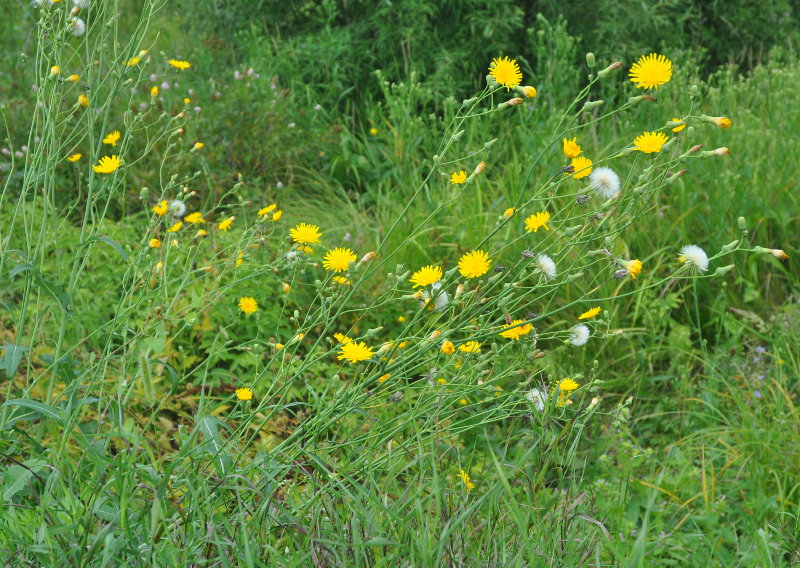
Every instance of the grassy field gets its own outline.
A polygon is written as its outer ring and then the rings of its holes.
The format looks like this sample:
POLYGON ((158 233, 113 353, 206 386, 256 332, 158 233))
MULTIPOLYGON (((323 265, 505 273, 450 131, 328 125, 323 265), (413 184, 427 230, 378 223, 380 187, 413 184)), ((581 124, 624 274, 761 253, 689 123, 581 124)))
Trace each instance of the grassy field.
POLYGON ((792 10, 779 2, 763 6, 763 30, 744 4, 725 20, 739 32, 699 38, 706 7, 654 9, 651 24, 625 25, 604 11, 593 28, 577 17, 588 1, 563 11, 553 2, 531 15, 510 2, 472 2, 462 11, 415 1, 393 9, 358 3, 305 3, 293 8, 255 0, 190 6, 178 0, 43 1, 36 5, 12 4, 0 29, 0 107, 4 138, 0 143, 0 556, 4 566, 789 566, 800 563, 800 423, 797 412, 800 318, 797 178, 800 69, 793 51, 772 38, 792 10), (667 56, 671 68, 641 60, 652 51, 667 56), (637 82, 629 74, 637 61, 651 71, 637 82), (660 18, 681 24, 664 37, 660 18))

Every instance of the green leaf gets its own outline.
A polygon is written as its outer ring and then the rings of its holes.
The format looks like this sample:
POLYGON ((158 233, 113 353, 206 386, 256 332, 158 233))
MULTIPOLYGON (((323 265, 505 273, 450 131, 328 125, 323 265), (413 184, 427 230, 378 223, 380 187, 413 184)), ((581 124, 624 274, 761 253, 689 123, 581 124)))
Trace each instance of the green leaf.
POLYGON ((101 236, 96 239, 109 245, 117 251, 124 260, 128 260, 128 257, 124 250, 123 250, 121 245, 109 237, 101 236))
POLYGON ((219 426, 225 427, 225 424, 215 417, 206 415, 202 417, 198 423, 198 427, 205 438, 206 442, 203 446, 208 452, 214 456, 221 474, 226 474, 230 465, 230 457, 223 452, 223 443, 219 433, 219 426))
POLYGON ((17 346, 9 344, 1 347, 5 351, 2 364, 0 368, 4 369, 9 378, 13 377, 16 372, 24 354, 28 349, 27 347, 17 346))
POLYGON ((45 418, 51 418, 64 425, 65 421, 58 409, 50 405, 29 399, 13 399, 5 401, 2 406, 20 406, 33 411, 45 418))
POLYGON ((29 271, 35 271, 35 267, 29 263, 24 263, 18 265, 12 269, 9 273, 9 278, 12 278, 24 272, 29 271))

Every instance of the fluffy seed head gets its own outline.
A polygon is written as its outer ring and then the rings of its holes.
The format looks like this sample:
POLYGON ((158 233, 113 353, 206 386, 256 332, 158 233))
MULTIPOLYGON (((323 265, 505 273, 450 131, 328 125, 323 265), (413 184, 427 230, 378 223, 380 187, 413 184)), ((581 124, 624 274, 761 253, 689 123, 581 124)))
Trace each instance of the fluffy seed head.
POLYGON ((696 270, 702 273, 708 271, 709 260, 705 251, 697 245, 687 245, 682 248, 678 260, 681 262, 687 263, 693 267, 696 270))
POLYGON ((594 169, 590 175, 589 182, 592 189, 601 197, 605 199, 611 198, 619 191, 621 184, 619 176, 609 167, 602 166, 594 169))

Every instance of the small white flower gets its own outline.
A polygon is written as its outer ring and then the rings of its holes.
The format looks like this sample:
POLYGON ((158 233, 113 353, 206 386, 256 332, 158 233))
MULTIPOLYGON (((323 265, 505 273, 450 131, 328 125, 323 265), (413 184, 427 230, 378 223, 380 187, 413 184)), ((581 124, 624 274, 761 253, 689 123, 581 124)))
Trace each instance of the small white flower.
POLYGON ((545 254, 541 254, 537 256, 537 263, 542 273, 545 275, 546 279, 551 280, 556 277, 557 272, 556 270, 556 266, 552 258, 545 254))
POLYGON ((543 412, 548 397, 547 393, 540 389, 536 388, 530 391, 526 396, 526 397, 533 405, 535 409, 539 412, 543 412))
POLYGON ((619 176, 609 167, 596 167, 589 176, 590 187, 601 197, 605 199, 611 198, 619 191, 621 184, 619 176))
POLYGON ((186 206, 184 202, 180 200, 175 199, 175 200, 170 201, 168 208, 170 214, 175 217, 183 217, 186 212, 186 206))
POLYGON ((431 285, 432 293, 435 296, 434 301, 434 311, 439 312, 444 311, 449 303, 449 298, 447 292, 444 290, 440 290, 442 286, 441 282, 436 282, 431 285))
POLYGON ((694 245, 685 245, 680 252, 679 261, 688 263, 700 272, 705 272, 708 270, 709 262, 708 256, 704 250, 698 246, 694 245))
POLYGON ((585 324, 581 324, 573 327, 570 331, 569 342, 576 346, 581 346, 585 345, 588 341, 590 336, 590 329, 585 324))
POLYGON ((86 29, 86 25, 84 21, 80 18, 74 18, 69 26, 71 27, 70 32, 73 36, 79 37, 85 34, 86 29))

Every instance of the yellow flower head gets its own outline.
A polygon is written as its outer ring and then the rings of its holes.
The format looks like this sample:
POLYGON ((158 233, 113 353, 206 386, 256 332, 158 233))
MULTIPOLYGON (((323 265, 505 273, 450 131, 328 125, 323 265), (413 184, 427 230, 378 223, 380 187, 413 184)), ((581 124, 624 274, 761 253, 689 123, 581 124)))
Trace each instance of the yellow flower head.
POLYGON ((600 307, 595 307, 581 314, 578 318, 580 320, 586 319, 590 319, 595 317, 601 312, 602 308, 600 307))
POLYGON ((443 275, 443 271, 441 267, 437 266, 429 265, 418 270, 411 276, 410 280, 415 287, 432 285, 442 279, 443 275))
POLYGON ((582 152, 581 148, 576 142, 576 136, 570 140, 566 138, 563 139, 563 151, 567 158, 571 158, 570 159, 578 157, 582 152))
POLYGON ((250 388, 243 387, 236 389, 235 393, 238 399, 242 401, 246 401, 251 400, 253 396, 253 392, 250 388))
POLYGON ((592 160, 584 156, 579 156, 572 159, 571 164, 574 170, 572 176, 576 179, 581 179, 590 175, 592 171, 592 160))
POLYGON ((118 156, 112 155, 111 157, 105 156, 100 159, 98 165, 93 165, 93 170, 97 173, 109 174, 114 172, 121 166, 121 162, 118 156))
POLYGON ((50 69, 50 73, 49 77, 51 78, 61 74, 60 67, 56 66, 52 66, 50 69))
POLYGON ((159 93, 159 89, 158 86, 153 86, 150 91, 151 96, 153 97, 157 97, 159 93))
POLYGON ((442 343, 441 348, 440 348, 442 353, 446 355, 452 355, 455 351, 455 347, 454 345, 451 341, 447 340, 442 343))
POLYGON ((672 75, 672 63, 665 56, 652 53, 648 55, 640 57, 637 63, 633 64, 629 72, 630 81, 637 84, 637 88, 656 89, 670 80, 672 75))
POLYGON ((231 228, 232 224, 235 219, 235 217, 230 217, 218 223, 218 229, 222 231, 226 232, 231 228))
POLYGON ((467 492, 470 492, 476 486, 471 481, 470 477, 466 471, 462 469, 459 474, 459 478, 460 478, 467 492))
POLYGON ((345 360, 351 364, 366 360, 373 356, 374 350, 366 345, 364 342, 350 341, 342 344, 338 356, 338 360, 345 360))
POLYGON ((333 281, 343 286, 347 286, 351 285, 351 280, 343 276, 338 276, 338 275, 333 277, 333 281))
MULTIPOLYGON (((684 123, 674 127, 670 130, 674 133, 677 133, 683 130, 686 126, 685 121, 684 123)), ((682 119, 678 118, 673 118, 672 120, 667 122, 682 122, 682 119)))
POLYGON ((322 235, 319 231, 319 227, 315 225, 311 225, 306 223, 300 223, 289 231, 292 238, 296 243, 305 244, 313 244, 318 243, 322 235))
POLYGON ((199 238, 203 238, 207 236, 209 234, 208 233, 205 229, 202 229, 198 230, 195 236, 195 237, 199 238))
POLYGON ((183 222, 182 221, 178 221, 169 228, 167 230, 168 233, 174 233, 178 232, 181 228, 183 224, 183 222))
POLYGON ((511 324, 505 326, 503 331, 498 334, 505 338, 517 341, 521 337, 528 334, 533 330, 533 326, 529 323, 522 325, 525 320, 520 319, 516 320, 513 320, 511 324))
POLYGON ((66 159, 69 161, 74 163, 81 159, 82 155, 83 154, 77 153, 71 155, 66 159))
POLYGON ((334 337, 337 341, 338 343, 343 344, 350 342, 352 339, 344 334, 340 333, 341 332, 336 332, 335 334, 334 332, 334 337))
POLYGON ((451 176, 451 183, 456 184, 462 184, 467 180, 467 175, 465 171, 461 170, 461 171, 453 173, 451 176))
POLYGON ((182 70, 185 70, 191 67, 191 63, 181 60, 170 59, 168 62, 172 67, 182 70))
POLYGON ((378 133, 378 129, 373 127, 374 128, 370 128, 369 133, 372 135, 377 135, 378 133))
POLYGON ((579 384, 571 379, 567 378, 558 382, 551 391, 551 395, 555 393, 558 389, 559 395, 557 403, 558 407, 564 406, 570 399, 571 393, 579 387, 579 384))
POLYGON ((527 232, 538 232, 538 229, 543 227, 544 229, 549 231, 549 228, 546 223, 550 220, 550 214, 546 211, 542 211, 531 215, 525 219, 525 227, 527 232))
POLYGON ((239 309, 244 313, 248 315, 255 313, 258 309, 258 304, 254 298, 250 297, 241 297, 238 304, 239 309))
POLYGON ((157 204, 153 206, 151 210, 160 217, 162 217, 166 215, 168 211, 168 202, 165 200, 161 200, 157 204))
POLYGON ((79 75, 75 74, 73 74, 71 75, 65 79, 65 81, 70 82, 77 82, 79 79, 79 75))
POLYGON ((466 353, 480 353, 482 344, 476 341, 469 341, 457 347, 459 350, 466 353))
POLYGON ((641 151, 645 153, 656 153, 661 151, 662 147, 668 140, 667 135, 662 132, 644 132, 643 134, 636 137, 634 141, 635 150, 641 151))
POLYGON ((205 143, 197 141, 193 146, 193 151, 197 151, 201 150, 204 146, 204 144, 205 143))
POLYGON ((185 221, 192 224, 196 224, 205 222, 202 213, 198 212, 192 212, 184 218, 185 221))
POLYGON ((636 279, 637 275, 641 273, 643 266, 641 261, 637 259, 627 261, 626 269, 631 278, 636 279))
POLYGON ((459 271, 461 275, 467 278, 474 278, 479 277, 487 273, 491 266, 491 261, 487 253, 481 250, 476 250, 464 254, 460 259, 458 265, 459 271))
POLYGON ((521 84, 522 74, 516 60, 512 60, 507 57, 501 58, 493 58, 492 62, 489 68, 490 74, 497 82, 508 90, 521 84))
POLYGON ((81 106, 84 107, 88 107, 89 103, 89 99, 86 95, 82 94, 81 93, 78 97, 78 101, 81 106))
POLYGON ((113 145, 111 146, 116 146, 116 144, 119 140, 121 135, 118 130, 109 134, 103 139, 103 143, 113 145))
POLYGON ((351 249, 343 247, 337 247, 325 253, 323 257, 323 265, 324 269, 339 272, 347 270, 350 264, 357 260, 357 255, 351 249))
POLYGON ((505 210, 503 214, 503 218, 507 219, 511 217, 515 214, 516 210, 515 208, 509 208, 505 210))
POLYGON ((277 205, 276 204, 272 204, 270 205, 262 208, 258 210, 257 216, 263 219, 265 219, 269 213, 276 209, 277 205))
POLYGON ((132 67, 136 65, 141 60, 140 57, 134 57, 123 62, 123 64, 127 66, 132 67))
POLYGON ((156 238, 152 238, 149 242, 149 247, 152 248, 160 248, 161 246, 161 242, 156 238))
POLYGON ((277 210, 273 215, 271 220, 273 221, 277 221, 281 218, 282 214, 282 210, 277 210))
POLYGON ((523 90, 523 95, 527 98, 533 98, 537 96, 537 91, 534 87, 530 86, 525 86, 521 89, 523 90))

